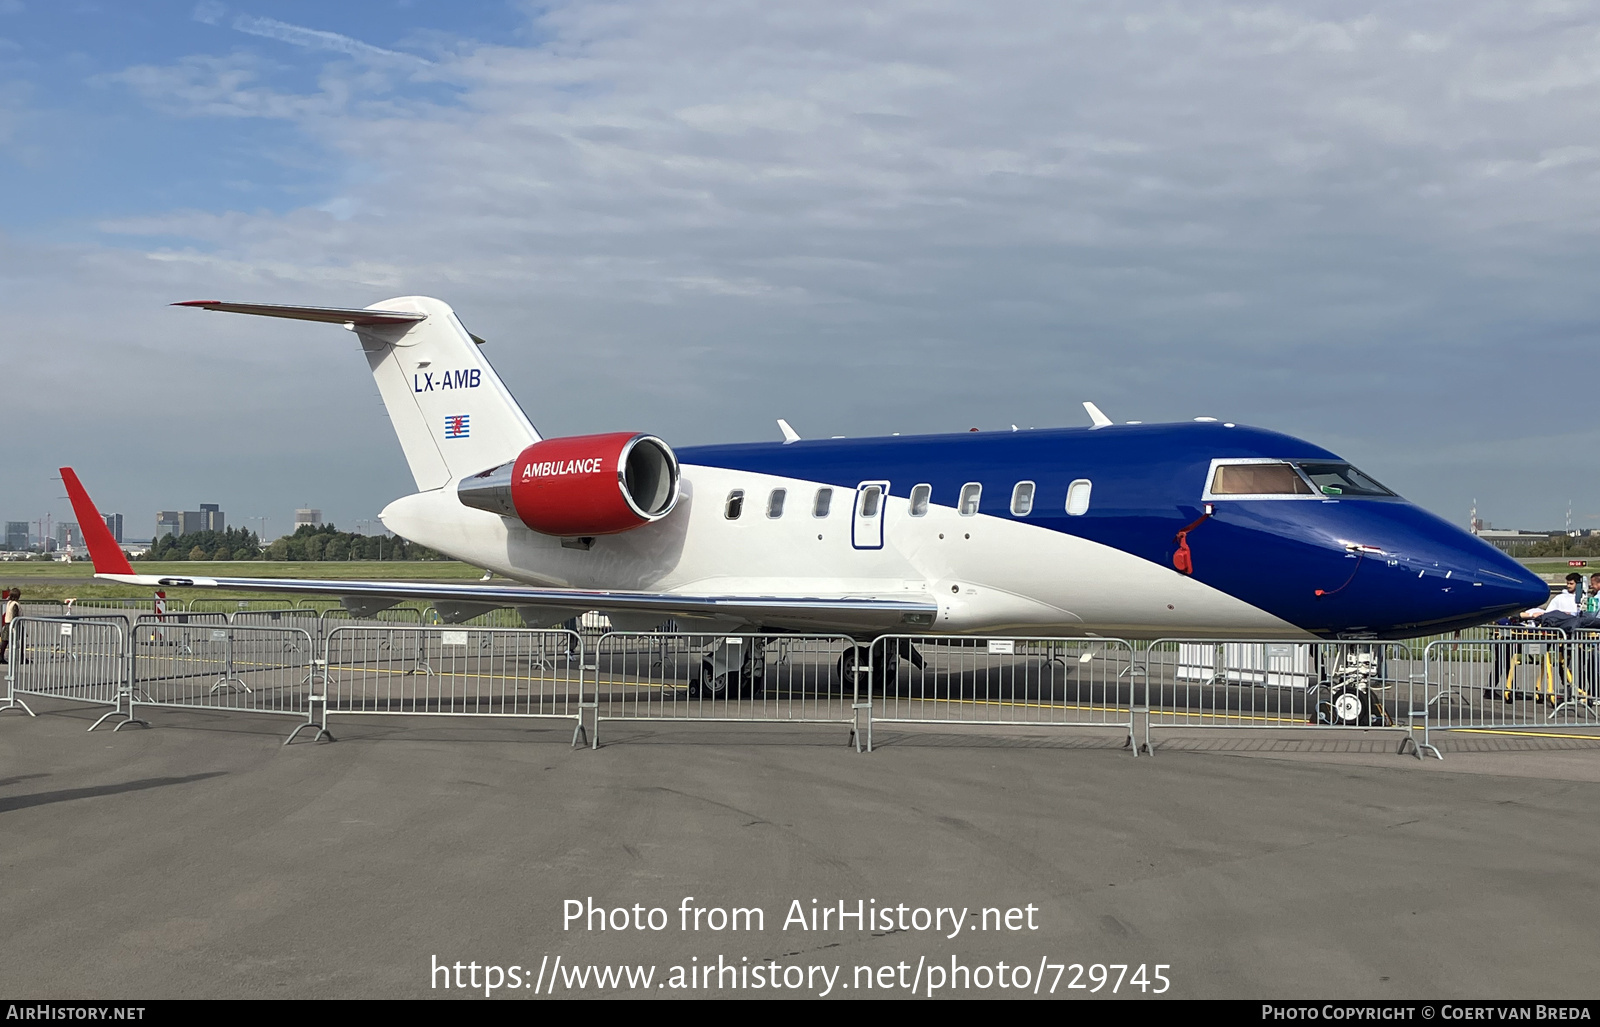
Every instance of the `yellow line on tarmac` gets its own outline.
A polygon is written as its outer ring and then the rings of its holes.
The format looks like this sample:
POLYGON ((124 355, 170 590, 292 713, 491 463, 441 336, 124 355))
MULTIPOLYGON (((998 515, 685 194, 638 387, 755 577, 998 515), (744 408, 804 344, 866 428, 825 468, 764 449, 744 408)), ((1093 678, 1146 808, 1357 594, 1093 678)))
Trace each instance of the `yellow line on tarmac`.
POLYGON ((1499 729, 1443 728, 1435 730, 1447 730, 1465 733, 1476 733, 1521 736, 1580 739, 1585 740, 1600 741, 1600 735, 1523 731, 1499 729))

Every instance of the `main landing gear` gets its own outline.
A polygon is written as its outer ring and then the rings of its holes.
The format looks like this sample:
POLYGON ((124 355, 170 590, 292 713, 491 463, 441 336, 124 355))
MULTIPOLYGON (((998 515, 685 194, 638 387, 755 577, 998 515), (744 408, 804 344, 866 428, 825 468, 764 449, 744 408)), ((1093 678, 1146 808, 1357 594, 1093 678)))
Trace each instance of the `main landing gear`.
POLYGON ((712 651, 703 657, 698 676, 691 679, 688 689, 688 698, 694 699, 760 698, 764 696, 766 664, 764 643, 760 640, 730 637, 720 641, 712 651))
POLYGON ((849 647, 841 654, 838 670, 845 689, 863 693, 887 694, 894 692, 900 673, 900 665, 903 660, 920 669, 924 664, 921 654, 908 638, 849 647))

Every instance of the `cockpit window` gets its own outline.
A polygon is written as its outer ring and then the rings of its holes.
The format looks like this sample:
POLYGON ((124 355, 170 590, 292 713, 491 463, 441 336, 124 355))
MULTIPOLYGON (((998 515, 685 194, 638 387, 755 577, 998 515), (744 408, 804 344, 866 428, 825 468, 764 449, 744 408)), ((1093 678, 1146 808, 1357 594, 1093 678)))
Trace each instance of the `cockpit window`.
POLYGON ((1348 464, 1336 463, 1312 463, 1302 462, 1297 465, 1324 496, 1395 496, 1393 492, 1348 464))
POLYGON ((1225 464, 1216 466, 1209 492, 1214 495, 1313 495, 1313 490, 1290 463, 1284 462, 1225 464))

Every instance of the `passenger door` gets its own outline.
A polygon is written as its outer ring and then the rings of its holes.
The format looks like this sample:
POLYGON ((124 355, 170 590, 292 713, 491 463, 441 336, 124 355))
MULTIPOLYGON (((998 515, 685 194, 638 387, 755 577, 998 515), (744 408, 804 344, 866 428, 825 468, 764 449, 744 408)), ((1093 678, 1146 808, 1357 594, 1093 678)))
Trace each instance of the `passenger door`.
POLYGON ((852 536, 853 547, 860 550, 883 549, 884 521, 889 485, 888 481, 865 481, 858 485, 853 513, 852 536))

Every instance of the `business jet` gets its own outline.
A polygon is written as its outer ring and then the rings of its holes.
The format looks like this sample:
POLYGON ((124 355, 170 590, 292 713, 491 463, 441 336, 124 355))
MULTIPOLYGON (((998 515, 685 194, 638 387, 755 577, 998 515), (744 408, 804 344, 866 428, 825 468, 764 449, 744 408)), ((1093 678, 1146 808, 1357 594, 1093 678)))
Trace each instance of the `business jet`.
POLYGON ((175 306, 337 324, 352 332, 365 354, 417 487, 380 514, 393 533, 514 581, 515 585, 224 577, 134 573, 74 473, 62 471, 100 579, 137 585, 326 594, 363 617, 406 600, 430 600, 446 622, 459 623, 496 608, 514 608, 530 627, 559 623, 586 611, 602 611, 618 629, 649 630, 670 621, 689 631, 843 632, 863 641, 884 634, 1034 634, 1152 638, 1389 639, 1463 628, 1544 602, 1548 586, 1504 554, 1416 506, 1324 448, 1283 434, 1207 418, 1168 424, 1114 424, 1090 404, 1088 428, 807 440, 782 421, 783 441, 676 448, 654 434, 631 431, 546 439, 529 421, 450 306, 434 298, 402 296, 361 310, 196 300, 175 306))

